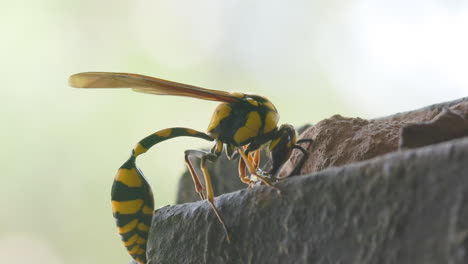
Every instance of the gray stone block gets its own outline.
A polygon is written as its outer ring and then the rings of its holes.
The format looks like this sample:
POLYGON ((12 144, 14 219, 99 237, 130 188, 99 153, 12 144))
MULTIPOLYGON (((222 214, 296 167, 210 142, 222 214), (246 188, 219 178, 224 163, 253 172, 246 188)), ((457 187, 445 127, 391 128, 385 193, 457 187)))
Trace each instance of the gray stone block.
POLYGON ((313 174, 285 179, 276 185, 281 191, 281 195, 266 185, 222 195, 216 198, 216 204, 227 225, 231 238, 230 244, 226 239, 222 228, 207 202, 202 201, 161 208, 154 216, 148 244, 149 263, 357 263, 455 263, 468 263, 468 137, 421 148, 396 152, 365 161, 327 169, 313 174))

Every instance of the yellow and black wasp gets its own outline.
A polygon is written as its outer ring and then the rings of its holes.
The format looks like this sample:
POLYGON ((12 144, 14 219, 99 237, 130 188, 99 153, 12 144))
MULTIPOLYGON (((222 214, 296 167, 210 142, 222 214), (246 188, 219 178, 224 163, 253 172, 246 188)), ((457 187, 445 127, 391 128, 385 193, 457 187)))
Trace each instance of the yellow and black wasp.
POLYGON ((137 262, 142 264, 146 263, 146 244, 154 208, 154 202, 151 187, 142 173, 136 166, 136 158, 158 143, 176 137, 186 136, 199 138, 216 142, 211 151, 189 150, 185 151, 185 161, 194 181, 195 188, 200 197, 207 200, 223 227, 229 240, 227 229, 221 216, 218 212, 214 203, 214 195, 210 177, 206 166, 207 161, 214 162, 220 155, 224 148, 229 159, 240 154, 239 165, 239 176, 242 182, 252 185, 252 175, 265 184, 274 188, 271 184, 268 177, 275 174, 291 155, 293 148, 297 148, 304 153, 304 157, 293 173, 302 166, 307 154, 305 150, 296 143, 296 133, 292 125, 284 124, 278 127, 279 115, 274 105, 266 98, 258 95, 235 92, 228 92, 206 89, 189 85, 136 74, 104 72, 86 72, 72 75, 69 80, 70 86, 78 88, 131 88, 136 91, 146 93, 164 95, 186 96, 201 99, 221 102, 216 108, 206 133, 188 128, 169 128, 158 131, 141 140, 133 149, 130 157, 118 170, 114 180, 111 193, 113 214, 123 242, 129 253, 137 262), (260 148, 267 145, 271 156, 272 165, 270 171, 266 173, 259 169, 260 148), (205 184, 206 194, 191 161, 191 156, 201 159, 201 167, 205 184))

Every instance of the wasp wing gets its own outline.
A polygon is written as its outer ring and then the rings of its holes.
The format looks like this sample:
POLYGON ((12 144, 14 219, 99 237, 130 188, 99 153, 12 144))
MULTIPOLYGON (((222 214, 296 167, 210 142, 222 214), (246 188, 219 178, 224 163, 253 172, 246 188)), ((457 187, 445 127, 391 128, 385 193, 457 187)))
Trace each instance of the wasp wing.
POLYGON ((69 79, 70 86, 77 88, 131 88, 138 92, 162 95, 167 95, 184 96, 214 101, 231 102, 239 102, 241 98, 224 91, 213 90, 161 79, 143 75, 126 73, 102 72, 85 72, 72 75, 69 79))

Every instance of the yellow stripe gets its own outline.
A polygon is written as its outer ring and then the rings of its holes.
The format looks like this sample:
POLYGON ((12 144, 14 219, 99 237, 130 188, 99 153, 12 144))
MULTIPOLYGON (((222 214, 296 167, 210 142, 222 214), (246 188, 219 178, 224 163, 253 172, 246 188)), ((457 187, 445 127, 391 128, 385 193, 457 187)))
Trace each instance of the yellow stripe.
POLYGON ((140 245, 145 245, 147 241, 146 239, 139 237, 139 239, 135 242, 140 245))
POLYGON ((135 245, 132 249, 128 251, 130 255, 138 254, 142 254, 146 252, 145 251, 137 245, 135 245))
POLYGON ((262 122, 260 118, 260 115, 255 111, 251 111, 248 115, 246 123, 243 127, 239 128, 234 135, 234 139, 236 143, 240 144, 258 135, 259 130, 262 124, 262 122))
POLYGON ((172 131, 172 129, 165 129, 160 131, 159 131, 155 133, 157 136, 164 137, 169 137, 171 135, 172 131))
POLYGON ((146 152, 148 149, 144 147, 139 143, 135 146, 134 151, 133 157, 134 156, 136 157, 146 152))
POLYGON ((119 169, 115 178, 115 180, 120 182, 124 184, 129 187, 141 187, 142 185, 142 180, 136 168, 127 169, 123 168, 122 168, 120 169, 119 169))
POLYGON ((146 225, 143 223, 139 223, 137 228, 142 231, 149 231, 150 227, 146 225))
POLYGON ((245 126, 238 129, 234 136, 234 139, 236 143, 240 144, 251 138, 255 137, 257 135, 256 131, 255 131, 245 126))
POLYGON ((136 243, 139 237, 138 234, 134 234, 130 239, 127 240, 129 241, 124 242, 124 246, 128 247, 129 246, 135 243, 135 241, 136 243))
POLYGON ((186 130, 188 133, 193 135, 198 133, 199 132, 193 129, 186 129, 186 130))
POLYGON ((265 133, 271 132, 271 131, 277 127, 277 124, 279 119, 279 115, 278 113, 273 111, 269 111, 265 119, 265 125, 263 131, 265 133))
POLYGON ((135 253, 140 255, 141 254, 145 254, 145 250, 141 248, 140 248, 136 251, 137 252, 135 253))
POLYGON ((278 137, 278 138, 274 140, 270 143, 269 148, 270 151, 273 150, 280 141, 281 139, 281 137, 278 137))
POLYGON ((246 101, 250 103, 250 104, 254 106, 258 106, 259 104, 257 101, 251 98, 246 98, 246 101))
POLYGON ((145 264, 146 260, 139 257, 138 257, 134 260, 139 264, 145 264))
POLYGON ((123 234, 127 233, 131 231, 136 227, 138 223, 138 219, 135 219, 130 222, 122 227, 118 227, 119 234, 123 234))
POLYGON ((207 130, 209 132, 213 130, 219 125, 220 121, 229 116, 232 110, 232 109, 229 105, 225 103, 222 103, 218 105, 213 115, 207 130))
POLYGON ((135 199, 137 200, 123 201, 112 201, 112 208, 114 213, 127 214, 134 214, 138 212, 143 205, 144 200, 140 199, 135 199))
POLYGON ((142 210, 143 214, 148 215, 152 215, 153 213, 153 209, 145 205, 146 206, 143 206, 142 210))
POLYGON ((230 95, 240 98, 242 98, 246 95, 244 93, 232 91, 233 92, 229 92, 230 95))

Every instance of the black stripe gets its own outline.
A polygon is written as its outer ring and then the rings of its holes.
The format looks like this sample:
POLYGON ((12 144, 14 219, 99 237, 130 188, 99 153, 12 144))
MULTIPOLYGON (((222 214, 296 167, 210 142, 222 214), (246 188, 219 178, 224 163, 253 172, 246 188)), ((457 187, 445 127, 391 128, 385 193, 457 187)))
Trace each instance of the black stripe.
POLYGON ((161 130, 146 137, 139 142, 144 148, 148 149, 155 145, 156 144, 169 139, 176 137, 185 136, 192 137, 196 137, 210 141, 211 141, 215 140, 210 136, 204 133, 200 132, 198 132, 194 134, 190 133, 187 128, 176 127, 174 128, 170 128, 162 130, 161 130), (170 135, 166 137, 159 136, 155 133, 159 133, 161 131, 168 130, 172 130, 170 135))
MULTIPOLYGON (((133 235, 138 234, 137 230, 136 229, 136 228, 126 233, 122 234, 121 233, 121 238, 123 242, 125 242, 129 240, 133 235)), ((132 245, 134 245, 133 243, 132 245)))
POLYGON ((152 147, 154 145, 166 139, 172 138, 170 136, 168 137, 161 137, 155 134, 153 134, 151 135, 146 137, 139 142, 144 148, 148 149, 152 147))
POLYGON ((139 199, 144 199, 145 197, 144 190, 145 192, 144 184, 140 187, 129 187, 123 183, 118 181, 114 181, 112 188, 111 195, 113 201, 129 201, 139 199))
MULTIPOLYGON (((136 168, 135 161, 136 158, 132 155, 131 155, 129 159, 119 168, 124 169, 129 169, 136 168)), ((133 153, 133 150, 132 151, 133 153)))
POLYGON ((117 212, 112 215, 114 216, 116 223, 116 225, 121 228, 122 227, 123 227, 132 221, 139 218, 138 216, 138 212, 137 214, 121 214, 117 212))

